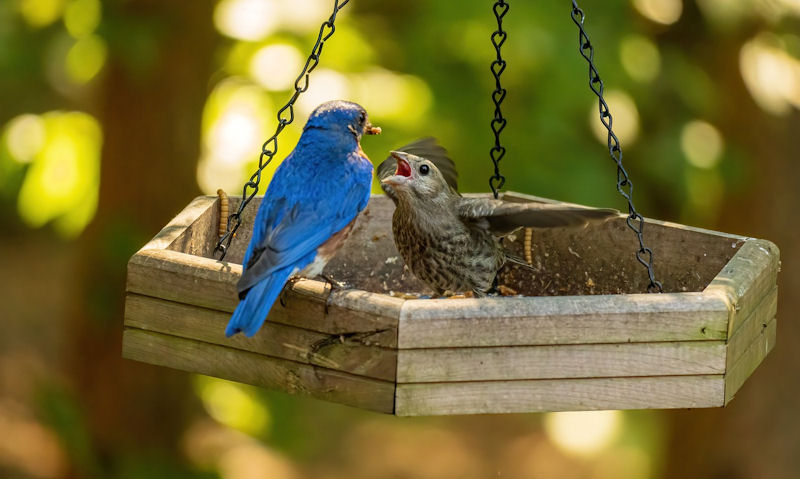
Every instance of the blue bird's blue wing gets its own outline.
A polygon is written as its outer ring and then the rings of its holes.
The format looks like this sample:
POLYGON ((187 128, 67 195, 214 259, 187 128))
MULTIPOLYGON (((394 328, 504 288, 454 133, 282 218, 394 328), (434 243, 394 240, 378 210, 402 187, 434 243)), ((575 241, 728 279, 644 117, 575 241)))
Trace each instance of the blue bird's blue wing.
POLYGON ((299 270, 313 261, 313 257, 307 258, 310 253, 314 252, 335 233, 347 226, 366 205, 369 194, 369 187, 357 184, 350 189, 342 200, 333 204, 328 201, 322 204, 295 203, 288 209, 288 203, 283 197, 276 202, 283 209, 271 215, 279 221, 267 226, 264 232, 264 238, 254 247, 238 286, 240 293, 246 291, 275 270, 289 266, 299 270))
MULTIPOLYGON (((226 335, 230 336, 242 330, 249 337, 258 331, 289 276, 302 269, 314 260, 318 249, 334 234, 347 226, 366 205, 369 199, 371 176, 366 176, 366 181, 350 181, 348 185, 337 185, 338 196, 342 196, 341 188, 347 188, 342 198, 332 198, 330 192, 323 189, 309 192, 306 185, 300 186, 307 189, 301 194, 289 194, 276 198, 268 193, 258 213, 254 227, 254 235, 245 257, 245 269, 238 285, 241 300, 228 325, 226 335), (289 196, 295 197, 295 201, 290 201, 289 196)), ((272 191, 283 190, 279 187, 272 191)))

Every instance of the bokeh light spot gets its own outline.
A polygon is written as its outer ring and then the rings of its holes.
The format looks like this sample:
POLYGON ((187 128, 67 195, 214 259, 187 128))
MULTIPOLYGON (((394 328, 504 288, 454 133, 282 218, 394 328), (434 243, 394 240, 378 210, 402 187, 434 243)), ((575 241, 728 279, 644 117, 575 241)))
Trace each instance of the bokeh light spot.
POLYGON ((640 14, 649 19, 657 23, 668 25, 675 23, 681 16, 683 7, 682 0, 633 0, 633 5, 640 14))
POLYGON ((792 56, 787 52, 781 39, 774 35, 763 33, 743 45, 740 53, 739 64, 742 77, 747 88, 754 100, 763 110, 776 115, 785 115, 791 111, 791 107, 800 108, 800 60, 792 56))
POLYGON ((698 120, 693 120, 685 125, 682 130, 680 142, 682 150, 688 162, 695 167, 707 169, 712 168, 718 164, 724 147, 724 140, 719 130, 712 125, 704 121, 698 120))
POLYGON ((653 41, 644 36, 636 34, 631 34, 622 39, 620 46, 620 58, 623 67, 630 77, 638 81, 645 82, 651 81, 658 75, 661 65, 661 60, 658 48, 653 41))
POLYGON ((262 479, 266 477, 270 479, 295 479, 299 477, 292 464, 287 458, 253 441, 254 442, 236 445, 220 456, 219 469, 222 479, 262 479))
POLYGON ((366 36, 364 31, 349 25, 346 21, 341 24, 337 23, 335 37, 325 44, 325 50, 326 66, 342 71, 361 71, 375 63, 376 53, 371 40, 366 36))
POLYGON ((296 104, 297 112, 301 117, 306 117, 321 103, 332 100, 350 99, 351 87, 347 77, 341 73, 330 69, 320 67, 315 70, 310 80, 310 85, 308 90, 300 96, 296 104))
MULTIPOLYGON (((752 8, 764 18, 773 23, 779 22, 783 17, 792 15, 796 16, 800 16, 800 1, 796 0, 775 0, 765 1, 760 1, 752 2, 752 8)), ((747 3, 751 2, 743 2, 747 3)))
MULTIPOLYGON (((320 24, 330 13, 333 4, 328 0, 293 0, 289 1, 281 0, 268 0, 279 9, 281 21, 280 20, 281 27, 296 33, 306 34, 309 30, 314 30, 318 29, 320 24)), ((350 8, 343 10, 340 15, 345 16, 350 8)), ((337 22, 337 37, 339 37, 339 32, 340 26, 337 22)))
MULTIPOLYGON (((261 145, 266 138, 269 120, 273 113, 273 106, 268 95, 258 87, 243 79, 234 77, 220 82, 211 93, 204 108, 202 125, 203 149, 198 166, 197 177, 201 189, 211 195, 219 188, 231 191, 240 190, 248 160, 257 158, 261 145)), ((265 177, 269 178, 269 171, 265 171, 265 177)))
POLYGON ((682 215, 682 220, 689 224, 694 224, 711 227, 717 218, 724 198, 725 186, 721 176, 717 170, 693 169, 687 171, 686 182, 689 200, 682 215))
POLYGON ((258 50, 253 56, 250 62, 250 73, 254 80, 266 89, 275 91, 286 90, 290 88, 299 74, 303 64, 304 60, 299 50, 292 45, 280 43, 266 46, 258 50))
MULTIPOLYGON (((619 90, 607 90, 604 95, 607 105, 608 103, 613 120, 612 127, 614 132, 620 140, 623 146, 632 144, 636 141, 639 131, 639 116, 637 107, 632 97, 626 92, 619 90)), ((592 131, 597 139, 603 144, 607 144, 607 131, 600 121, 597 104, 594 101, 589 116, 590 124, 592 131)))
POLYGON ((19 12, 24 19, 30 26, 38 28, 44 27, 53 23, 60 17, 64 7, 64 0, 19 0, 18 5, 19 12))
POLYGON ((415 121, 422 120, 428 111, 433 99, 427 83, 415 76, 399 74, 388 70, 376 68, 363 74, 353 76, 354 92, 353 97, 363 105, 372 118, 380 118, 389 120, 393 122, 413 124, 415 121))
POLYGON ((257 151, 266 133, 267 116, 272 112, 272 104, 267 96, 256 86, 237 78, 231 78, 220 83, 212 92, 207 101, 203 115, 204 144, 213 155, 228 163, 238 162, 257 151))
POLYGON ((257 399, 252 387, 247 386, 219 379, 201 376, 195 376, 195 385, 205 408, 212 417, 221 423, 250 434, 262 434, 268 426, 270 418, 269 412, 263 404, 257 399))
POLYGON ((40 227, 52 220, 57 231, 68 238, 74 236, 82 231, 94 215, 98 199, 100 154, 102 143, 102 134, 100 126, 96 119, 84 113, 51 112, 42 116, 45 127, 45 140, 27 172, 18 196, 18 210, 21 217, 29 226, 40 227))
POLYGON ((78 39, 68 52, 65 61, 65 70, 70 80, 78 84, 83 84, 88 82, 94 78, 102 69, 107 57, 107 48, 105 43, 98 35, 92 35, 78 39))
POLYGON ((546 414, 544 421, 544 429, 549 439, 560 449, 567 453, 582 456, 593 456, 610 446, 619 434, 622 424, 622 416, 620 411, 586 411, 584 412, 563 412, 546 414))
POLYGON ((262 39, 277 29, 280 24, 280 18, 279 11, 275 3, 268 0, 221 0, 217 5, 214 12, 214 24, 220 32, 230 37, 247 41, 256 41, 262 39))
POLYGON ((32 161, 34 157, 41 149, 44 143, 46 133, 44 122, 39 116, 31 114, 25 114, 14 118, 7 124, 5 135, 5 143, 13 159, 20 163, 28 163, 32 161))
POLYGON ((100 23, 102 14, 102 7, 99 0, 73 0, 65 7, 63 19, 64 24, 69 34, 76 38, 84 37, 93 33, 100 23))
POLYGON ((244 156, 256 151, 256 147, 260 142, 259 122, 253 111, 245 105, 237 104, 228 109, 215 124, 209 137, 209 143, 213 152, 222 160, 227 163, 235 163, 244 156))
POLYGON ((659 477, 653 474, 653 459, 649 456, 645 450, 629 446, 627 447, 614 447, 607 451, 601 457, 597 459, 590 476, 591 479, 635 479, 659 477))
POLYGON ((720 27, 728 29, 737 25, 745 18, 752 13, 753 5, 749 2, 744 2, 740 0, 697 0, 697 4, 702 14, 713 24, 720 27))

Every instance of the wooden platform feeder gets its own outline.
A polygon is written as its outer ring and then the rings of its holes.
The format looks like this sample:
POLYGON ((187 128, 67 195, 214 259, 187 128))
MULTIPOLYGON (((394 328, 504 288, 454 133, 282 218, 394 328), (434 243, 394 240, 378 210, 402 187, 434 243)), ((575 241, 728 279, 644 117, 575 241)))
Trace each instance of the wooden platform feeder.
MULTIPOLYGON (((532 250, 524 253, 522 236, 510 243, 522 257, 527 252, 537 272, 510 269, 501 273, 502 282, 525 297, 466 299, 405 299, 396 293, 429 293, 406 271, 394 246, 390 224, 393 206, 387 197, 374 196, 343 251, 329 265, 326 272, 353 288, 334 292, 326 312, 329 289, 325 282, 301 279, 286 294, 286 307, 276 304, 260 332, 253 338, 224 336, 225 327, 237 303, 235 285, 242 271, 241 261, 259 199, 245 210, 248 215, 225 264, 212 259, 220 216, 217 197, 198 197, 129 261, 123 354, 127 358, 397 415, 429 415, 618 409, 718 407, 726 405, 775 344, 779 250, 767 241, 653 221, 647 223, 648 242, 657 253, 658 272, 667 294, 643 294, 648 279, 632 254, 637 245, 622 217, 585 230, 535 232, 532 250)), ((507 192, 506 201, 553 201, 507 192)))

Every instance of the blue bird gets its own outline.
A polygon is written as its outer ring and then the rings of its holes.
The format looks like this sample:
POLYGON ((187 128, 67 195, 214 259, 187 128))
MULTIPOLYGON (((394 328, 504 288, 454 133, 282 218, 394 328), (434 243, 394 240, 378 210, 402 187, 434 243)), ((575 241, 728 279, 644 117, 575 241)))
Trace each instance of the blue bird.
POLYGON ((241 332, 250 338, 259 330, 288 279, 293 275, 318 276, 351 231, 356 217, 367 205, 370 196, 373 166, 359 145, 362 134, 380 134, 380 128, 371 126, 364 108, 354 102, 332 101, 321 104, 312 113, 295 148, 276 170, 256 215, 252 238, 244 257, 244 269, 238 287, 240 301, 226 328, 226 337, 241 332))

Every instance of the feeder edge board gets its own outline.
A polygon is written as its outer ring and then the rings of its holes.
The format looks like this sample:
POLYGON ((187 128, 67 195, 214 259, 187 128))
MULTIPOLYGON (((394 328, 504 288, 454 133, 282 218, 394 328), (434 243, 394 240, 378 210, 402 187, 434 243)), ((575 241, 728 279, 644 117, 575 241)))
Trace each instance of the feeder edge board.
POLYGON ((743 321, 756 306, 765 294, 776 284, 776 280, 780 265, 780 255, 777 246, 767 240, 751 239, 746 242, 713 280, 703 292, 703 294, 721 297, 727 302, 730 314, 727 329, 729 337, 733 336, 743 321))
POLYGON ((379 412, 392 414, 394 405, 394 383, 371 379, 281 359, 270 357, 213 344, 135 329, 125 329, 123 336, 123 357, 138 361, 284 391, 293 394, 301 394, 379 412))
POLYGON ((353 332, 346 335, 328 334, 269 321, 265 322, 260 331, 252 339, 239 335, 228 338, 221 334, 230 318, 228 313, 129 293, 126 300, 125 326, 203 342, 217 344, 231 348, 350 373, 355 375, 395 382, 397 355, 396 349, 379 346, 385 333, 365 332, 353 332))
POLYGON ((695 293, 666 293, 657 295, 649 294, 534 297, 530 298, 506 298, 410 300, 404 304, 401 312, 398 345, 399 349, 558 344, 723 340, 727 337, 728 307, 721 298, 695 293))
POLYGON ((155 237, 139 250, 139 252, 146 250, 157 249, 167 249, 171 247, 184 235, 190 227, 206 214, 213 212, 217 197, 213 196, 199 196, 195 198, 158 233, 155 237))
MULTIPOLYGON (((241 274, 241 265, 230 263, 221 263, 215 260, 168 250, 146 250, 138 252, 130 261, 128 267, 128 292, 177 302, 225 312, 232 313, 238 302, 236 283, 241 274)), ((356 290, 341 290, 331 293, 328 285, 320 281, 303 279, 296 282, 289 291, 293 297, 303 300, 303 314, 293 314, 291 308, 274 307, 270 313, 270 321, 312 329, 322 327, 324 332, 334 334, 371 331, 386 329, 396 329, 396 320, 404 300, 379 294, 356 290), (325 322, 314 318, 324 313, 329 294, 332 294, 325 322), (351 308, 357 304, 366 308, 362 311, 355 311, 351 308)), ((387 332, 384 336, 392 339, 383 344, 388 347, 395 347, 396 336, 387 332)))
POLYGON ((778 296, 777 286, 775 286, 763 297, 755 309, 751 311, 747 318, 743 321, 741 326, 727 342, 727 348, 726 369, 730 369, 748 347, 759 338, 766 328, 769 322, 775 320, 777 312, 777 302, 778 296))
POLYGON ((729 403, 745 381, 773 348, 776 341, 777 319, 777 302, 778 290, 777 286, 773 286, 769 292, 764 296, 756 307, 741 324, 728 343, 725 380, 725 404, 729 403))
POLYGON ((724 381, 722 375, 676 376, 621 378, 601 378, 443 383, 413 384, 398 384, 395 412, 398 416, 503 413, 621 409, 655 409, 717 407, 723 405, 724 381))
MULTIPOLYGON (((607 295, 522 298, 442 300, 407 300, 356 290, 335 291, 326 321, 331 333, 396 328, 394 320, 387 322, 375 315, 400 316, 399 349, 412 348, 589 343, 642 342, 725 339, 729 311, 722 298, 696 293, 671 293, 659 295, 607 295), (357 304, 369 310, 355 311, 351 308, 357 304)), ((128 292, 229 312, 234 311, 237 300, 235 286, 242 266, 167 250, 146 250, 136 254, 129 263, 128 292)), ((291 289, 313 303, 305 313, 323 312, 328 291, 325 283, 312 280, 300 280, 291 289)), ((283 308, 274 308, 269 320, 314 329, 319 326, 320 321, 312 319, 308 324, 289 323, 283 308)))
POLYGON ((777 325, 777 277, 780 267, 780 253, 776 245, 766 240, 750 239, 745 243, 702 293, 723 298, 728 304, 729 313, 728 330, 728 356, 726 360, 725 389, 725 405, 731 401, 738 390, 775 345, 777 325))
MULTIPOLYGON (((774 320, 764 334, 750 319, 774 317, 777 306, 777 288, 773 288, 752 312, 745 328, 740 330, 726 348, 722 345, 717 357, 710 360, 720 362, 723 374, 679 376, 621 377, 609 378, 612 382, 599 381, 594 370, 583 378, 565 379, 498 381, 475 381, 453 382, 449 377, 447 382, 403 384, 408 368, 409 354, 422 353, 440 353, 450 357, 418 362, 416 374, 430 374, 425 368, 432 368, 438 373, 443 368, 466 369, 467 357, 457 357, 460 352, 471 356, 470 360, 491 367, 491 360, 497 361, 498 370, 506 374, 515 369, 525 369, 529 364, 509 362, 504 371, 501 365, 515 347, 427 350, 400 350, 398 358, 398 386, 395 413, 401 415, 461 414, 524 412, 534 409, 543 411, 597 409, 718 407, 731 400, 734 389, 739 387, 769 351, 769 345, 774 343, 774 320), (616 387, 636 389, 633 402, 627 397, 614 397, 616 387), (690 387, 688 396, 680 389, 665 395, 664 389, 690 387), (602 402, 581 403, 582 398, 603 398, 602 402), (526 396, 537 395, 530 407, 525 405, 526 396), (481 349, 491 350, 487 358, 481 358, 481 349), (726 359, 732 363, 732 369, 725 369, 726 359), (494 350, 502 352, 502 356, 491 356, 494 350), (517 393, 523 397, 514 398, 517 393)), ((658 344, 634 344, 599 345, 603 347, 659 347, 658 344)), ((670 343, 674 347, 720 343, 712 341, 670 343)), ((545 346, 556 350, 574 346, 545 346)), ((430 379, 443 379, 454 371, 448 371, 442 377, 430 379)))
POLYGON ((725 378, 725 404, 727 405, 733 398, 735 394, 766 356, 773 348, 776 342, 777 320, 773 319, 768 322, 758 338, 754 341, 726 373, 725 378))
POLYGON ((721 341, 688 341, 681 342, 561 345, 403 350, 398 351, 397 383, 429 383, 444 382, 582 378, 725 374, 725 343, 721 341))

